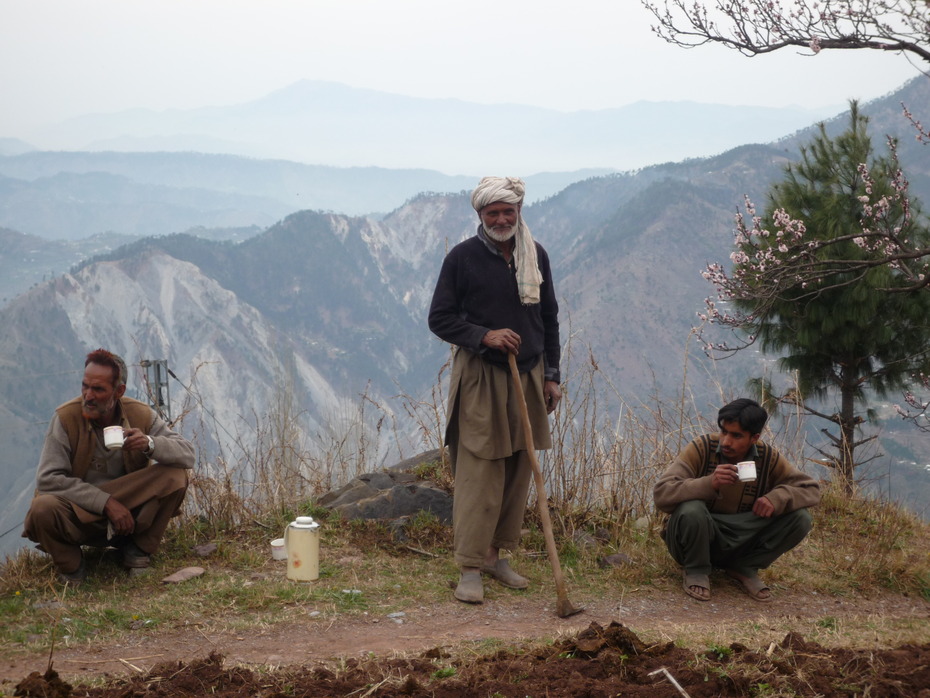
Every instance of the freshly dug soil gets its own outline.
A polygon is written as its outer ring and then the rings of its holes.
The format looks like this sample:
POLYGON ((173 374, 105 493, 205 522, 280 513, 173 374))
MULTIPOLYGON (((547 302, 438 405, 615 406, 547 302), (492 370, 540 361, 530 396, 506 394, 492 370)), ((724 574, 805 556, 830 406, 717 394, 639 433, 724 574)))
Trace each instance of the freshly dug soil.
POLYGON ((891 696, 930 698, 930 644, 885 650, 828 649, 790 632, 778 646, 753 649, 737 644, 698 655, 670 643, 648 646, 622 624, 612 623, 605 627, 593 622, 577 635, 546 646, 532 645, 474 659, 451 659, 446 651, 438 647, 407 657, 381 658, 351 658, 339 667, 285 666, 269 672, 225 665, 223 656, 216 652, 192 662, 165 662, 140 675, 115 679, 100 687, 70 686, 52 668, 43 675, 35 671, 16 685, 14 696, 67 698, 73 696, 116 698, 151 696, 283 697, 366 696, 466 697, 487 696, 647 696, 658 698, 669 696, 713 697, 724 696, 891 696))

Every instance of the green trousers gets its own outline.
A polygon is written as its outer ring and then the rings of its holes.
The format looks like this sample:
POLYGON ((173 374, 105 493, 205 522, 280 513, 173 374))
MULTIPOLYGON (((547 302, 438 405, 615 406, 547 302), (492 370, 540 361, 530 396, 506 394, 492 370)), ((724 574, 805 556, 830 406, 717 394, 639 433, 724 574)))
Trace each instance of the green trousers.
POLYGON ((766 568, 779 557, 796 546, 805 538, 812 528, 811 513, 805 508, 771 518, 760 517, 751 512, 732 514, 711 513, 703 501, 694 500, 681 503, 670 518, 663 536, 670 554, 689 574, 710 574, 713 568, 732 570, 751 577, 760 569, 766 568))

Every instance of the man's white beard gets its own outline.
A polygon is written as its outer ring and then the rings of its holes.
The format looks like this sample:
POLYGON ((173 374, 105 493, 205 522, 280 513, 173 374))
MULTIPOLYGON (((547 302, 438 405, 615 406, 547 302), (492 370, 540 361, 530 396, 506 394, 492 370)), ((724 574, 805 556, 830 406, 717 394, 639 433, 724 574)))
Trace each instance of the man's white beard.
POLYGON ((516 233, 519 222, 514 225, 506 232, 498 232, 493 229, 483 226, 485 232, 489 238, 496 242, 505 242, 513 238, 516 233))

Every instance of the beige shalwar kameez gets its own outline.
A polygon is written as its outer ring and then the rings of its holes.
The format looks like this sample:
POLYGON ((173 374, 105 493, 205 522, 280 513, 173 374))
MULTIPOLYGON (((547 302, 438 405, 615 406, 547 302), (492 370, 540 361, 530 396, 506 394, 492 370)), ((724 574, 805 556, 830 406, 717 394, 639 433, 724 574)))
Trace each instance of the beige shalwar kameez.
MULTIPOLYGON (((460 567, 480 567, 484 563, 489 546, 513 551, 519 543, 532 471, 521 421, 521 411, 509 372, 488 363, 469 350, 457 348, 450 381, 449 420, 446 435, 454 476, 453 520, 454 524, 454 560, 460 567)), ((541 359, 532 370, 520 375, 529 413, 535 447, 540 450, 552 447, 544 396, 544 363, 541 359)))

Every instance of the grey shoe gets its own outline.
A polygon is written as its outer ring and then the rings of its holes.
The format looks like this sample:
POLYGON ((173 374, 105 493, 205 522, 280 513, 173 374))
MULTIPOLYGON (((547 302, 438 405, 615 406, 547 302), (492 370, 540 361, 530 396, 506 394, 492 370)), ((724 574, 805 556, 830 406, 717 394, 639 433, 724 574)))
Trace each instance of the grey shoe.
POLYGON ((475 571, 471 572, 462 572, 460 578, 458 585, 453 593, 456 599, 466 603, 478 604, 483 602, 483 587, 480 572, 475 571))
POLYGON ((526 589, 529 584, 529 580, 515 572, 510 566, 508 559, 498 559, 494 566, 483 566, 481 572, 494 578, 505 586, 514 589, 526 589))
POLYGON ((133 541, 128 541, 122 548, 122 563, 124 567, 131 569, 139 569, 148 568, 151 563, 151 558, 149 554, 139 548, 133 541))
POLYGON ((75 587, 79 586, 86 580, 87 574, 85 563, 83 558, 83 556, 77 569, 70 573, 58 573, 58 579, 60 583, 75 587))

